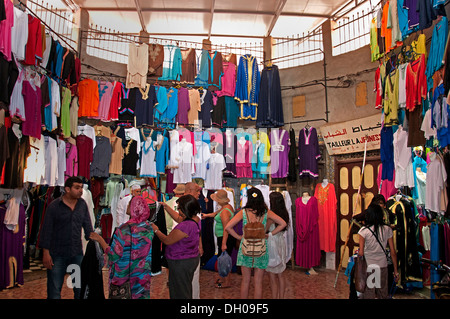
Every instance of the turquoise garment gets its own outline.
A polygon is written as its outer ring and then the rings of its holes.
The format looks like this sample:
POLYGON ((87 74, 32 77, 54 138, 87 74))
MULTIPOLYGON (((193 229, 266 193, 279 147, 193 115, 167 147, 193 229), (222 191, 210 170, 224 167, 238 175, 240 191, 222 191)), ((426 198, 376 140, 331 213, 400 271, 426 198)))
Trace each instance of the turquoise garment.
MULTIPOLYGON (((223 210, 224 210, 223 208, 214 218, 215 222, 215 236, 218 237, 223 237, 223 234, 224 230, 222 221, 220 216, 223 210)), ((228 208, 224 208, 230 212, 230 221, 234 216, 234 212, 230 209, 228 208)))
POLYGON ((162 137, 157 137, 157 142, 163 141, 162 144, 158 145, 157 144, 155 157, 156 161, 156 169, 157 173, 161 174, 165 174, 165 168, 168 164, 169 160, 169 141, 167 137, 162 134, 162 133, 158 132, 158 135, 162 135, 162 137))
POLYGON ((200 61, 199 71, 195 80, 195 85, 197 86, 201 86, 205 88, 209 87, 208 86, 209 68, 209 54, 208 50, 202 50, 200 61))
POLYGON ((402 36, 403 41, 406 38, 411 34, 413 30, 409 28, 408 9, 404 7, 404 0, 397 0, 397 6, 398 14, 399 26, 402 36))
POLYGON ((167 92, 167 107, 161 116, 160 122, 162 122, 160 126, 160 127, 171 128, 175 128, 176 114, 177 116, 178 108, 178 90, 175 88, 171 87, 167 92))
POLYGON ((156 124, 161 121, 163 117, 163 113, 166 111, 168 104, 167 90, 166 87, 160 86, 155 86, 155 90, 157 95, 157 99, 158 103, 154 106, 155 111, 154 114, 154 120, 155 124, 156 124))
POLYGON ((253 143, 253 150, 252 165, 253 177, 256 178, 267 178, 267 174, 269 173, 268 169, 268 165, 269 163, 264 161, 266 144, 262 143, 262 142, 258 145, 257 143, 253 143))
MULTIPOLYGON (((251 268, 266 269, 268 265, 269 259, 269 255, 267 251, 266 252, 263 256, 255 258, 253 257, 246 256, 242 254, 242 244, 243 240, 241 240, 237 258, 237 262, 236 265, 251 268)), ((243 228, 247 223, 247 217, 244 208, 243 213, 243 228)), ((266 228, 267 220, 267 212, 266 212, 263 219, 263 224, 266 228)), ((267 239, 265 239, 266 243, 267 246, 267 239)))
POLYGON ((162 76, 158 78, 159 80, 168 81, 172 80, 176 81, 180 81, 182 73, 182 57, 180 48, 176 46, 172 45, 164 45, 164 53, 163 72, 162 76))
POLYGON ((437 70, 442 67, 443 64, 442 59, 443 61, 445 51, 448 34, 448 18, 443 15, 441 19, 434 27, 432 36, 430 49, 427 61, 426 69, 425 73, 427 78, 427 82, 428 88, 433 88, 433 81, 432 77, 437 70))

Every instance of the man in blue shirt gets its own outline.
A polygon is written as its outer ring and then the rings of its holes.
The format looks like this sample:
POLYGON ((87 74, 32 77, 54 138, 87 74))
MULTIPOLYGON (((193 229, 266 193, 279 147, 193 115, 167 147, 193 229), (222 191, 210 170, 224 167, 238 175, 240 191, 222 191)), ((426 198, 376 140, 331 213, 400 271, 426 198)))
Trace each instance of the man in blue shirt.
MULTIPOLYGON (((74 270, 78 269, 78 275, 83 257, 81 230, 83 227, 86 240, 89 240, 90 233, 93 231, 87 204, 81 197, 83 190, 83 183, 81 179, 77 177, 69 177, 66 181, 64 187, 65 192, 61 197, 54 200, 50 203, 47 209, 41 230, 39 246, 43 249, 43 263, 47 270, 47 299, 60 299, 62 286, 64 281, 64 277, 68 270, 74 270)), ((80 288, 81 279, 78 279, 78 286, 76 279, 74 287, 74 299, 80 299, 80 288)))

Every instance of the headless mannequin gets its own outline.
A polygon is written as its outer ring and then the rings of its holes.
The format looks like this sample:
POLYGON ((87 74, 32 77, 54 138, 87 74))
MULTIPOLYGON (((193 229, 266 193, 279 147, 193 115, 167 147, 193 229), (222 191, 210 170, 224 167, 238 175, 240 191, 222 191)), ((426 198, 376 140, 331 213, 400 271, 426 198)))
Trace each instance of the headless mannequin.
POLYGON ((328 184, 328 179, 323 179, 322 183, 322 187, 325 188, 328 184))
MULTIPOLYGON (((311 197, 309 193, 310 192, 304 191, 302 194, 302 202, 306 205, 311 197)), ((305 272, 308 275, 317 275, 317 271, 316 273, 313 267, 312 267, 305 272)))

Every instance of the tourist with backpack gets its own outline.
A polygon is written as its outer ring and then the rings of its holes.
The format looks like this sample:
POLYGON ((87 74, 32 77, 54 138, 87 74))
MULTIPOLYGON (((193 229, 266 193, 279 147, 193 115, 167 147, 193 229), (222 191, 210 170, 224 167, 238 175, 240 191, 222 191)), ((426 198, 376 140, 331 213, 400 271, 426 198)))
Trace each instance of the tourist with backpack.
POLYGON ((268 236, 272 236, 283 230, 286 226, 286 222, 280 217, 268 209, 263 196, 260 190, 256 188, 252 188, 247 192, 248 200, 246 206, 237 213, 226 226, 226 231, 235 238, 241 241, 236 264, 241 267, 242 277, 240 293, 241 299, 248 299, 252 270, 254 270, 254 299, 262 299, 262 289, 263 277, 269 261, 269 257, 267 249, 267 240, 268 236), (242 220, 243 222, 243 236, 237 234, 233 227, 242 220), (266 226, 269 219, 277 225, 270 233, 266 233, 266 226))

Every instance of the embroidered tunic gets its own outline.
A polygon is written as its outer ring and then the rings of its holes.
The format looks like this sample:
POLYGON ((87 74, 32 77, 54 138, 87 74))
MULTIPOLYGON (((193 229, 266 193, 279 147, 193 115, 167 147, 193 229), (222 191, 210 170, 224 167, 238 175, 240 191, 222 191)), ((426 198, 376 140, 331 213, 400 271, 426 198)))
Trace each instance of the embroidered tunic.
POLYGON ((257 110, 259 98, 260 82, 261 81, 260 74, 258 67, 257 59, 249 54, 240 57, 236 79, 235 99, 240 103, 241 112, 240 117, 242 119, 247 119, 256 120, 257 116, 257 110))
POLYGON ((320 157, 317 133, 315 127, 310 127, 308 131, 307 127, 300 130, 299 137, 299 142, 298 146, 299 150, 299 173, 300 177, 309 176, 314 178, 318 178, 318 168, 317 161, 320 157))
POLYGON ((272 178, 284 178, 287 176, 289 168, 289 158, 288 158, 290 146, 289 145, 289 136, 286 130, 282 129, 272 129, 270 134, 271 154, 271 172, 272 178))
POLYGON ((148 58, 149 50, 147 44, 136 45, 135 43, 130 43, 129 48, 128 62, 127 69, 126 88, 132 88, 136 87, 145 88, 147 80, 148 66, 148 58))

